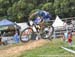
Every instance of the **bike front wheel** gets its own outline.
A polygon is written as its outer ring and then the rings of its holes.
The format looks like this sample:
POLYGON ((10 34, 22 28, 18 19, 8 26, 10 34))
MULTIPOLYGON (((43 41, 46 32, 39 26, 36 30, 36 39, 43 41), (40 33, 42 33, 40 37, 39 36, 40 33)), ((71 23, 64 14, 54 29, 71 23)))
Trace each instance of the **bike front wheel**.
POLYGON ((27 28, 25 29, 21 32, 20 39, 22 42, 29 42, 27 41, 31 40, 33 31, 32 28, 27 28))

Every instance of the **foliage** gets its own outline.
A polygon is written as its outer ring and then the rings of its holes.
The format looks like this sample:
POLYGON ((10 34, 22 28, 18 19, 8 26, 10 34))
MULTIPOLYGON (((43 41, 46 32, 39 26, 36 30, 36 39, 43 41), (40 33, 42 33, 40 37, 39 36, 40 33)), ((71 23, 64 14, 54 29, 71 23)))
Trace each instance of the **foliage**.
POLYGON ((20 22, 27 21, 29 16, 33 10, 34 11, 35 9, 39 9, 48 10, 50 14, 52 14, 53 17, 57 15, 61 16, 63 18, 68 17, 75 16, 75 0, 0 0, 0 20, 2 18, 6 18, 12 20, 13 21, 20 22))
POLYGON ((46 3, 42 6, 42 10, 46 10, 47 11, 51 14, 55 14, 54 13, 53 3, 49 2, 51 3, 46 3))

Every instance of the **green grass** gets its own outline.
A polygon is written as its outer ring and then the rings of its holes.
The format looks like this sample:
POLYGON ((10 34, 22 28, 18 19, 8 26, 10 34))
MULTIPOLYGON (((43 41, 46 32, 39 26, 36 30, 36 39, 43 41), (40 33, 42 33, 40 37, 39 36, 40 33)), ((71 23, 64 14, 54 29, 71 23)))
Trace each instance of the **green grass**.
MULTIPOLYGON (((70 52, 66 51, 60 47, 63 46, 68 48, 69 47, 67 41, 66 43, 62 43, 64 42, 60 39, 53 39, 53 40, 49 42, 45 45, 40 47, 35 48, 35 49, 25 51, 19 54, 17 54, 9 57, 75 57, 75 54, 70 53, 70 52)), ((5 50, 9 48, 17 46, 24 45, 26 43, 21 43, 17 44, 14 44, 1 47, 0 46, 0 50, 4 50, 5 48, 5 50)), ((73 45, 75 45, 75 37, 73 37, 73 45)), ((75 47, 73 47, 69 49, 75 50, 75 47)))
POLYGON ((69 46, 68 42, 64 43, 63 46, 67 48, 71 49, 75 51, 75 37, 73 36, 72 42, 72 46, 69 46))
POLYGON ((17 57, 75 57, 74 54, 73 54, 69 52, 64 50, 65 49, 59 48, 63 45, 64 45, 62 41, 60 40, 62 39, 56 39, 52 41, 45 45, 38 48, 37 48, 23 52, 22 53, 20 56, 17 57))

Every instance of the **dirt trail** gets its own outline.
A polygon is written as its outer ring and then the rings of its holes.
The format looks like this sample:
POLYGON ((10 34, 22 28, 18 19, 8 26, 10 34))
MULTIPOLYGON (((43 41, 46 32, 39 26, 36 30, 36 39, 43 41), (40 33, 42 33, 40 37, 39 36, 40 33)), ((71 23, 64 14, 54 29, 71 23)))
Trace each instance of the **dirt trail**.
POLYGON ((40 39, 42 40, 33 41, 32 43, 30 42, 26 44, 25 45, 12 47, 6 50, 0 50, 0 57, 10 57, 17 54, 21 53, 22 51, 29 50, 34 48, 39 47, 49 42, 46 40, 40 39))

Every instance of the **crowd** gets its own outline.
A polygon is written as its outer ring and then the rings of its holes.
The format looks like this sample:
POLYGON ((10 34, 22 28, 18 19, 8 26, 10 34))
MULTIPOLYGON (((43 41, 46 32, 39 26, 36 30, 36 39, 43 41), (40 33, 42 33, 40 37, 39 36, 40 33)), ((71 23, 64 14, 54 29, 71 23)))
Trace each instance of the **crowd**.
MULTIPOLYGON (((16 31, 18 30, 14 31, 12 36, 7 35, 6 31, 5 33, 4 31, 3 34, 0 34, 0 45, 3 45, 1 44, 5 45, 10 44, 7 42, 12 40, 14 44, 15 43, 19 43, 20 41, 20 37, 18 31, 16 31)), ((12 34, 12 31, 9 33, 12 34)))

